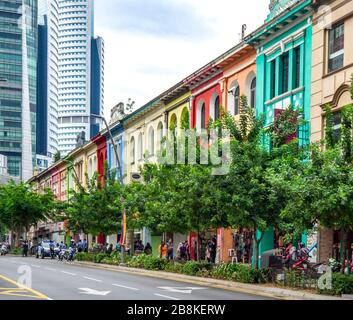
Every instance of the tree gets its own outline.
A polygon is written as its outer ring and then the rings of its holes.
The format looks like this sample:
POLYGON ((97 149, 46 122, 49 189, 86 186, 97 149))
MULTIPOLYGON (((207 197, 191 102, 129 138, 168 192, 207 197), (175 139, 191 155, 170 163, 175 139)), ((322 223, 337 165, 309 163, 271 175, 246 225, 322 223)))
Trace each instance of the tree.
POLYGON ((122 201, 123 189, 121 185, 116 179, 116 174, 111 174, 110 176, 106 176, 103 185, 97 173, 90 179, 86 176, 87 184, 86 188, 76 179, 77 190, 70 190, 70 198, 63 210, 66 215, 66 219, 69 220, 69 230, 76 232, 81 231, 86 234, 98 235, 102 233, 107 235, 112 234, 117 232, 121 226, 122 201))
POLYGON ((252 109, 248 107, 246 98, 242 97, 240 121, 238 122, 229 114, 223 117, 223 127, 231 131, 231 149, 232 161, 230 173, 226 177, 226 187, 228 219, 230 224, 235 228, 244 227, 254 231, 254 266, 258 268, 258 255, 260 243, 269 227, 283 228, 283 223, 280 213, 286 204, 287 198, 285 193, 277 193, 269 176, 277 172, 283 163, 290 163, 302 154, 296 139, 287 145, 287 138, 296 132, 299 122, 299 117, 295 118, 292 111, 284 113, 280 118, 276 119, 273 125, 267 132, 263 130, 264 120, 263 116, 257 119, 254 114, 252 109), (276 137, 272 141, 272 147, 265 146, 262 142, 272 137, 276 137))
POLYGON ((26 235, 29 228, 41 221, 54 220, 56 215, 54 196, 51 190, 45 190, 41 193, 36 192, 31 185, 24 183, 17 184, 12 180, 8 184, 0 186, 0 222, 12 231, 16 231, 17 240, 24 229, 26 235))

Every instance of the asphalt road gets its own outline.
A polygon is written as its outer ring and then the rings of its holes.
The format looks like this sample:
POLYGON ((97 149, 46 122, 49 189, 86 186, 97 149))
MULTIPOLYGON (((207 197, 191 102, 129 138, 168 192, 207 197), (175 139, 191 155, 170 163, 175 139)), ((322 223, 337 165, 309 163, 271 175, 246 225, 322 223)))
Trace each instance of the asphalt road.
POLYGON ((161 279, 114 271, 78 266, 71 263, 61 262, 56 260, 13 257, 0 257, 0 300, 126 300, 232 300, 269 300, 269 297, 225 290, 161 279), (18 287, 17 282, 32 289, 18 287))

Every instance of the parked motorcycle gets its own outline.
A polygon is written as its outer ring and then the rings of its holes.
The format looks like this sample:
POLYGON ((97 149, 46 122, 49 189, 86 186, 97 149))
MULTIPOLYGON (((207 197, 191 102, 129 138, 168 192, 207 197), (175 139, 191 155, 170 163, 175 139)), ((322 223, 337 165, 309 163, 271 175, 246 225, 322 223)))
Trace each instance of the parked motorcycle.
POLYGON ((0 254, 1 256, 5 256, 9 251, 8 246, 6 244, 2 244, 0 248, 0 254))
POLYGON ((74 261, 76 256, 76 249, 70 247, 69 249, 63 249, 59 251, 58 257, 59 261, 65 261, 63 260, 70 261, 74 261))

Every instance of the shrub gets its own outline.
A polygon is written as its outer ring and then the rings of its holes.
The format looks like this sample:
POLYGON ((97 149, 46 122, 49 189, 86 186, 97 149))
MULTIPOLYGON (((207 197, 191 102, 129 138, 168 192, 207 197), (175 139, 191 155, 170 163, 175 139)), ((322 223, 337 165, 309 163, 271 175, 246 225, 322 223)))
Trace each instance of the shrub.
POLYGON ((182 273, 184 265, 180 263, 176 262, 174 263, 169 263, 165 265, 165 269, 164 270, 169 272, 178 273, 182 273))
POLYGON ((104 259, 109 258, 109 255, 108 255, 104 253, 99 253, 93 256, 95 257, 93 258, 95 263, 101 263, 104 259))
POLYGON ((211 276, 215 278, 221 279, 230 280, 232 279, 233 275, 238 269, 237 265, 235 264, 220 263, 213 268, 212 269, 210 273, 211 276))
POLYGON ((318 289, 319 294, 337 295, 348 294, 353 294, 353 275, 348 275, 337 273, 333 273, 332 282, 332 288, 331 290, 327 289, 323 290, 318 289))
POLYGON ((82 253, 77 253, 76 258, 77 261, 83 261, 94 262, 95 254, 87 253, 80 252, 82 253))
POLYGON ((184 264, 182 269, 182 273, 188 275, 195 276, 199 274, 200 274, 200 272, 210 271, 212 267, 212 265, 208 263, 204 262, 201 262, 189 261, 184 264))
POLYGON ((13 255, 18 255, 22 254, 22 250, 19 248, 15 248, 9 251, 9 253, 13 255))
POLYGON ((261 278, 261 271, 257 269, 252 268, 252 267, 247 265, 237 264, 236 266, 236 270, 233 274, 231 279, 238 282, 247 283, 258 283, 261 278))

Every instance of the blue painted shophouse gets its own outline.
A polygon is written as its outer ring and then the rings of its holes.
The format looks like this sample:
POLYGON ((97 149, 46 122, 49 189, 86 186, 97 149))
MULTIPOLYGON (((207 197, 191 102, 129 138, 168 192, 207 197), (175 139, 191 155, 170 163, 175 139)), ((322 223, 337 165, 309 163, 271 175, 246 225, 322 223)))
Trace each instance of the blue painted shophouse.
MULTIPOLYGON (((256 112, 258 116, 265 114, 265 125, 268 126, 272 124, 279 113, 290 106, 303 109, 304 120, 310 120, 311 71, 312 51, 312 0, 270 0, 270 13, 262 26, 246 37, 245 41, 254 46, 257 52, 256 65, 256 112)), ((269 229, 260 245, 260 253, 275 248, 276 236, 274 229, 269 229)), ((310 143, 310 127, 307 123, 298 129, 298 137, 301 144, 310 143)))

